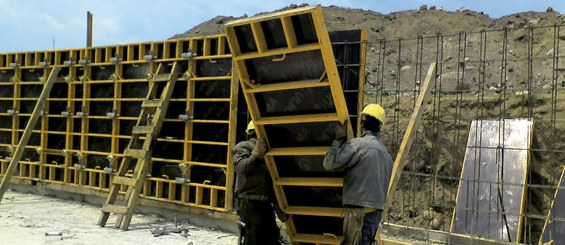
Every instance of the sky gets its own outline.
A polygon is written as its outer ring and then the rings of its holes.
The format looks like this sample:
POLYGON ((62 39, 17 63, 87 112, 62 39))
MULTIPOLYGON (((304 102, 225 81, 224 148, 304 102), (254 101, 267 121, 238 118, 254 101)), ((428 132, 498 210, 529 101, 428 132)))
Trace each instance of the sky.
POLYGON ((311 1, 302 0, 298 2, 290 0, 210 0, 206 1, 184 0, 0 0, 0 52, 30 51, 84 47, 86 42, 86 11, 92 12, 94 20, 93 46, 110 45, 124 43, 162 40, 186 31, 202 22, 220 15, 237 17, 246 14, 251 16, 257 13, 271 11, 293 4, 307 3, 311 5, 320 4, 326 6, 332 5, 369 10, 385 14, 392 12, 415 9, 424 4, 431 6, 443 7, 447 10, 453 11, 462 7, 483 12, 494 18, 514 13, 528 11, 545 11, 549 5, 561 13, 565 13, 565 1, 561 0, 440 0, 421 1, 413 0, 336 0, 311 1))

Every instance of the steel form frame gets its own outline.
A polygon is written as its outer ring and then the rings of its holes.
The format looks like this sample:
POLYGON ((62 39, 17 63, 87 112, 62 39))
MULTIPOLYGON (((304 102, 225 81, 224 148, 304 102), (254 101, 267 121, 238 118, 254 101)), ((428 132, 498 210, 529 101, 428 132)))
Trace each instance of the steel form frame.
MULTIPOLYGON (((31 85, 41 85, 42 81, 22 81, 22 71, 32 71, 43 68, 46 75, 55 66, 61 66, 66 72, 62 77, 65 82, 57 82, 68 90, 65 98, 49 98, 45 106, 47 112, 41 119, 41 128, 32 132, 41 136, 40 145, 28 145, 25 149, 36 150, 40 154, 36 162, 29 159, 20 162, 20 172, 13 177, 35 181, 69 185, 96 189, 107 192, 112 177, 99 166, 90 166, 86 162, 90 156, 111 156, 111 166, 116 170, 124 149, 120 149, 120 140, 127 139, 132 135, 120 135, 120 122, 137 120, 135 116, 120 116, 116 118, 100 115, 89 115, 92 106, 96 106, 96 102, 111 103, 117 115, 121 110, 122 102, 137 102, 141 105, 144 95, 137 98, 122 98, 122 85, 130 83, 148 83, 146 78, 129 79, 122 74, 124 65, 136 66, 144 64, 149 65, 149 73, 154 73, 158 64, 187 60, 182 54, 194 55, 189 67, 183 67, 189 77, 179 77, 179 82, 186 82, 187 97, 170 101, 185 102, 189 116, 193 111, 196 103, 229 103, 230 112, 226 120, 193 119, 186 122, 184 138, 179 140, 159 138, 158 142, 174 142, 183 144, 183 159, 178 160, 152 157, 152 165, 167 162, 187 165, 186 176, 190 178, 190 166, 202 166, 221 170, 225 173, 226 183, 222 187, 208 182, 180 184, 161 176, 147 178, 142 196, 147 199, 151 199, 219 211, 227 211, 231 210, 233 196, 231 191, 233 179, 230 149, 235 143, 236 118, 232 115, 237 109, 237 98, 238 84, 230 72, 222 76, 208 76, 196 77, 196 62, 206 62, 213 63, 220 61, 231 62, 231 55, 224 35, 169 40, 158 42, 146 42, 80 49, 71 49, 34 52, 0 53, 0 73, 13 74, 9 81, 1 81, 0 85, 13 87, 12 96, 4 96, 0 101, 13 102, 13 113, 0 113, 0 117, 12 117, 11 128, 2 128, 0 132, 10 133, 10 141, 0 143, 0 147, 12 149, 18 142, 20 132, 24 130, 18 128, 20 121, 30 115, 19 113, 21 101, 36 101, 37 98, 21 98, 21 89, 31 85), (192 124, 225 124, 229 131, 227 141, 223 142, 199 141, 192 139, 192 124), (208 163, 191 161, 191 149, 194 144, 216 145, 226 148, 225 163, 208 163), (230 84, 229 97, 223 98, 194 98, 194 84, 210 81, 225 81, 230 84), (88 129, 93 120, 111 120, 111 134, 90 133, 88 129), (110 151, 96 151, 89 148, 89 137, 105 138, 111 141, 110 151), (113 88, 113 96, 102 98, 91 98, 92 87, 101 84, 110 84, 113 88), (114 68, 114 73, 106 79, 100 80, 91 78, 93 68, 114 68), (64 149, 48 149, 48 141, 52 135, 64 136, 65 142, 64 149), (56 101, 66 103, 66 115, 49 113, 49 103, 56 101), (54 131, 49 129, 49 122, 51 118, 63 119, 66 124, 64 131, 54 131), (64 162, 53 164, 47 162, 52 154, 64 158, 64 162), (182 192, 180 200, 175 200, 176 185, 181 185, 182 192), (207 200, 203 200, 205 191, 209 193, 207 200), (223 204, 217 201, 219 196, 223 196, 223 204), (151 194, 150 190, 153 185, 157 189, 151 194), (79 117, 75 112, 84 112, 79 117), (164 198, 162 192, 168 192, 164 198), (194 196, 193 200, 189 200, 189 196, 194 196)), ((0 158, 0 173, 5 173, 8 162, 0 158)), ((179 119, 166 118, 164 122, 184 122, 179 119)))
MULTIPOLYGON (((269 137, 266 133, 264 125, 279 124, 313 122, 347 122, 349 139, 353 137, 353 133, 348 114, 333 53, 323 18, 321 6, 316 7, 304 7, 230 22, 225 25, 225 29, 234 58, 234 64, 238 74, 251 117, 255 124, 258 137, 269 137), (322 53, 322 57, 328 79, 328 81, 294 81, 272 84, 251 86, 250 78, 245 61, 256 58, 279 55, 284 55, 291 53, 303 52, 317 50, 322 53), (329 86, 336 108, 336 114, 317 114, 297 116, 261 117, 257 102, 255 98, 255 93, 314 87, 329 86), (291 22, 291 16, 305 14, 311 16, 318 41, 310 44, 298 45, 294 27, 291 22), (287 47, 275 49, 268 49, 260 22, 274 19, 280 19, 284 31, 287 47), (256 52, 242 52, 235 31, 235 26, 250 25, 257 48, 256 52)), ((276 168, 274 156, 290 156, 294 155, 311 156, 324 156, 329 147, 300 147, 270 148, 265 155, 265 160, 273 181, 274 188, 278 203, 284 212, 293 215, 300 215, 342 217, 343 208, 295 206, 289 206, 282 186, 315 186, 342 187, 343 183, 342 178, 280 178, 276 168)), ((343 238, 330 234, 304 234, 297 233, 292 216, 286 226, 293 242, 298 243, 303 242, 333 244, 340 244, 343 238)))

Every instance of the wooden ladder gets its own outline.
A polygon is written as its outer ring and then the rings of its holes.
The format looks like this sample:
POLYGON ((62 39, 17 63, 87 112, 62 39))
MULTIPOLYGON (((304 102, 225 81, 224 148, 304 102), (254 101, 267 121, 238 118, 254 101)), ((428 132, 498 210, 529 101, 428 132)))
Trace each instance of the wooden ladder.
POLYGON ((25 148, 28 143, 34 129, 40 117, 42 116, 43 112, 44 105, 49 95, 61 69, 60 67, 54 67, 51 71, 49 76, 45 84, 39 98, 28 122, 21 138, 16 148, 12 157, 10 158, 8 167, 3 179, 0 185, 0 202, 7 189, 8 183, 9 183, 24 152, 25 148))
POLYGON ((120 228, 124 231, 128 229, 138 198, 146 179, 146 175, 150 165, 153 148, 162 126, 170 99, 177 79, 180 68, 180 64, 174 61, 170 73, 165 73, 165 66, 168 64, 159 64, 156 73, 149 78, 149 87, 147 97, 142 103, 140 115, 136 124, 132 130, 132 137, 127 147, 124 151, 124 155, 116 175, 112 178, 109 193, 107 199, 102 208, 102 214, 97 225, 104 227, 109 217, 110 213, 114 213, 118 214, 117 220, 115 226, 120 228), (125 206, 116 204, 116 200, 122 185, 127 186, 127 190, 124 199, 125 206), (125 176, 129 171, 129 165, 135 158, 137 162, 133 170, 133 174, 125 176), (161 93, 161 97, 157 98, 156 95, 159 89, 166 81, 166 84, 161 93))

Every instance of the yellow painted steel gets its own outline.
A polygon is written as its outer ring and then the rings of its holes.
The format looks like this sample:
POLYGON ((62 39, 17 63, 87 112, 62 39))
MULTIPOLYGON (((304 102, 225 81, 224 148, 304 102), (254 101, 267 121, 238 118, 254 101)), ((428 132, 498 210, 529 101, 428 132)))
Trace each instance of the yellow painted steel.
MULTIPOLYGON (((44 84, 51 69, 55 66, 62 66, 62 75, 56 81, 57 88, 66 90, 63 96, 48 98, 45 108, 48 114, 40 119, 41 126, 32 131, 34 136, 41 139, 25 148, 27 152, 39 149, 37 158, 20 161, 19 168, 14 177, 30 179, 43 182, 76 186, 104 191, 108 191, 111 175, 99 165, 91 165, 96 161, 105 161, 113 170, 118 169, 120 159, 124 157, 124 147, 119 143, 132 137, 123 132, 127 123, 136 121, 138 117, 122 115, 121 111, 144 102, 144 98, 132 98, 124 96, 126 84, 148 84, 147 77, 127 77, 125 69, 138 69, 143 66, 148 66, 148 73, 155 73, 158 64, 187 61, 185 55, 191 55, 194 61, 211 63, 230 61, 232 56, 225 35, 176 39, 163 41, 134 43, 86 48, 12 53, 0 53, 0 90, 10 90, 10 96, 0 96, 0 103, 12 103, 12 108, 15 113, 0 111, 0 118, 10 120, 9 128, 0 128, 0 133, 4 132, 9 135, 9 141, 0 141, 0 148, 14 148, 24 130, 20 125, 31 116, 31 112, 21 111, 24 105, 37 102, 37 98, 22 95, 22 90, 44 84), (115 110, 117 117, 113 118, 93 112, 100 103, 107 103, 115 110), (94 149, 92 143, 94 139, 108 141, 109 150, 94 149), (110 124, 111 131, 93 131, 93 126, 101 122, 110 124), (48 71, 36 79, 24 74, 44 69, 48 71), (111 90, 110 96, 95 96, 100 89, 111 90), (95 76, 96 71, 112 71, 106 76, 95 76), (65 110, 69 115, 53 114, 54 110, 65 110), (10 74, 9 79, 3 80, 1 74, 10 74), (63 146, 53 147, 57 141, 62 142, 63 146), (63 125, 60 130, 52 127, 57 124, 63 125)), ((185 144, 189 147, 193 145, 208 145, 226 148, 227 155, 221 162, 196 162, 188 154, 180 159, 166 159, 152 158, 153 164, 158 160, 164 162, 184 163, 188 165, 217 169, 226 173, 226 178, 230 179, 231 163, 229 153, 235 141, 235 115, 229 118, 214 120, 195 118, 186 123, 189 129, 192 125, 212 124, 228 128, 230 132, 226 141, 215 142, 211 141, 192 140, 187 133, 169 138, 159 138, 157 142, 165 142, 185 144)), ((204 194, 202 202, 211 204, 199 207, 217 211, 227 211, 231 209, 232 197, 231 190, 224 189, 232 183, 227 180, 220 190, 213 185, 203 185, 199 187, 204 194)), ((207 107, 209 103, 225 103, 230 105, 231 112, 237 112, 237 87, 232 87, 231 97, 222 98, 175 98, 170 101, 186 101, 188 107, 207 107)), ((175 193, 171 190, 159 190, 159 192, 183 196, 182 201, 167 197, 155 198, 152 194, 156 189, 155 182, 147 181, 144 186, 143 197, 190 206, 197 204, 184 193, 175 193)), ((187 76, 181 76, 177 80, 193 84, 224 80, 238 85, 238 81, 232 81, 232 72, 215 76, 199 75, 194 67, 187 76)), ((8 163, 0 158, 0 176, 6 173, 8 163)), ((166 118, 165 122, 185 122, 176 118, 166 118)), ((193 183, 187 183, 185 190, 187 194, 193 183)), ((155 177, 165 180, 162 176, 155 177)))
MULTIPOLYGON (((250 116, 255 123, 258 136, 269 138, 265 130, 265 125, 294 123, 317 122, 347 122, 349 138, 353 137, 353 130, 348 120, 348 113, 328 33, 325 26, 321 6, 313 6, 294 9, 230 22, 225 25, 225 30, 234 58, 234 65, 237 70, 240 81, 249 110, 250 116), (290 81, 281 83, 265 85, 255 85, 250 78, 245 61, 270 56, 277 56, 282 60, 287 54, 298 53, 307 51, 320 51, 325 68, 325 74, 327 81, 314 80, 310 81, 290 81), (261 117, 255 97, 255 93, 296 89, 328 86, 336 108, 336 113, 293 116, 261 117), (301 14, 310 15, 318 42, 307 44, 298 44, 291 18, 301 14), (270 49, 267 47, 264 34, 260 23, 279 18, 283 26, 286 43, 286 47, 270 49), (242 52, 235 30, 238 26, 250 25, 253 37, 258 51, 242 52)), ((327 148, 295 147, 291 149, 272 149, 266 152, 265 161, 274 182, 274 188, 278 203, 284 212, 305 215, 340 217, 343 209, 339 208, 289 206, 282 184, 304 184, 301 180, 280 178, 277 170, 274 156, 296 153, 323 155, 327 148)), ((298 243, 302 242, 322 244, 340 244, 343 238, 334 235, 316 234, 299 234, 295 227, 293 217, 285 224, 293 242, 298 243)), ((324 181, 320 180, 319 185, 341 186, 338 180, 324 181)))

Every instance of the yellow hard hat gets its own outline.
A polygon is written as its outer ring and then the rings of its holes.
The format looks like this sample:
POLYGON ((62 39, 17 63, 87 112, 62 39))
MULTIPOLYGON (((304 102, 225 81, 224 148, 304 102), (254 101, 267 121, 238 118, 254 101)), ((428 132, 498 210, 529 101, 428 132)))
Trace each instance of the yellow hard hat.
POLYGON ((247 134, 251 134, 252 130, 255 130, 255 127, 253 121, 250 121, 248 124, 246 131, 247 134))
POLYGON ((380 121, 383 125, 385 124, 386 120, 385 110, 379 105, 377 104, 370 104, 366 106, 365 107, 361 114, 364 115, 372 116, 373 117, 380 121))

